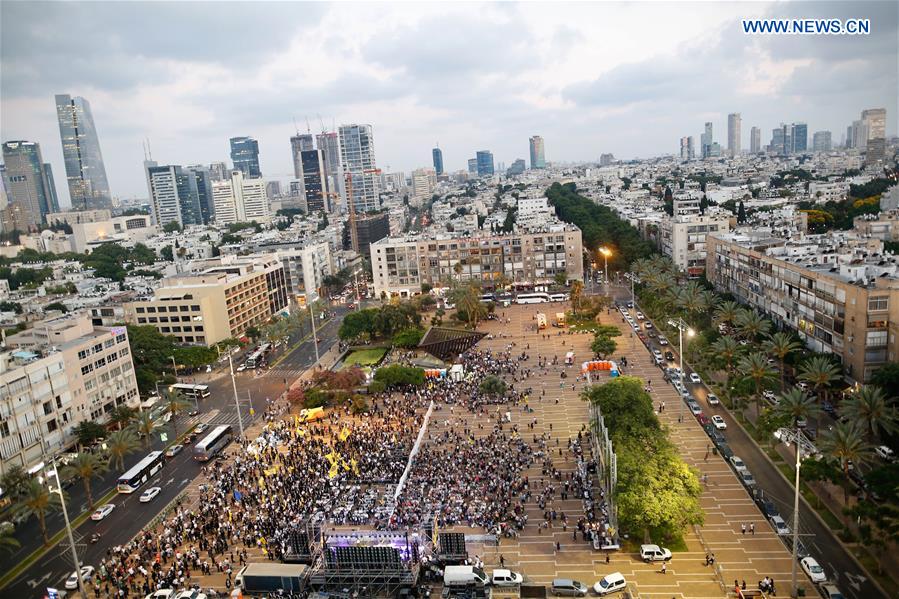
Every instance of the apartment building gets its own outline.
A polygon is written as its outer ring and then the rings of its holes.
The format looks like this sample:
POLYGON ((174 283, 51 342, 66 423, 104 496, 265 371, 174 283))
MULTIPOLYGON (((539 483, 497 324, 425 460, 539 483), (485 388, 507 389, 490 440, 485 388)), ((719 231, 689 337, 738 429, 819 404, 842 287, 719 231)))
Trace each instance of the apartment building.
POLYGON ((657 235, 660 248, 663 254, 670 257, 679 270, 687 273, 688 277, 700 277, 706 269, 707 247, 707 235, 714 233, 729 231, 731 217, 725 214, 708 214, 704 215, 690 213, 662 219, 658 223, 657 235))
POLYGON ((899 210, 892 210, 879 213, 876 215, 870 214, 857 216, 853 220, 853 227, 855 231, 864 236, 885 241, 899 241, 899 210))
POLYGON ((123 304, 126 322, 139 325, 154 325, 161 334, 173 336, 178 344, 210 346, 227 338, 243 336, 249 327, 264 324, 275 314, 288 308, 287 282, 281 261, 273 255, 245 257, 229 256, 195 262, 196 271, 163 279, 161 287, 155 290, 152 297, 123 304))
POLYGON ((779 327, 792 329, 813 350, 838 356, 849 381, 868 382, 874 371, 899 356, 897 337, 899 319, 899 258, 882 253, 882 241, 843 234, 800 237, 792 240, 719 233, 709 236, 706 275, 718 290, 733 294, 740 302, 751 306, 770 316, 779 327))
POLYGON ((280 250, 276 253, 282 263, 289 296, 301 306, 318 299, 323 278, 336 272, 330 246, 327 242, 308 243, 303 248, 280 250))
POLYGON ((13 463, 28 467, 47 456, 75 443, 74 429, 82 421, 91 420, 102 423, 108 421, 108 415, 118 405, 138 406, 139 398, 126 327, 94 327, 88 314, 72 313, 39 321, 30 329, 7 338, 7 345, 13 350, 0 354, 0 457, 4 468, 13 463))
POLYGON ((583 252, 581 230, 574 226, 561 223, 547 226, 545 230, 494 235, 484 230, 477 231, 473 236, 442 234, 433 239, 416 236, 386 238, 371 244, 371 257, 376 295, 407 297, 419 293, 423 283, 438 286, 446 285, 450 280, 481 282, 485 288, 492 288, 503 279, 519 288, 544 289, 553 282, 556 274, 564 272, 569 280, 583 279, 583 252))

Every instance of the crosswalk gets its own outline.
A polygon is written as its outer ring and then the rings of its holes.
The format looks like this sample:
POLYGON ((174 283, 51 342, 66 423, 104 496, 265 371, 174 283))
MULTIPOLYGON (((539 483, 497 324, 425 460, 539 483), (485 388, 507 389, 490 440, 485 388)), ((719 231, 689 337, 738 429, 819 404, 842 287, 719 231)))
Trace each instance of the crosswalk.
POLYGON ((288 383, 292 383, 296 379, 300 377, 309 368, 302 368, 284 369, 277 368, 267 371, 258 378, 268 377, 278 379, 287 379, 288 383))

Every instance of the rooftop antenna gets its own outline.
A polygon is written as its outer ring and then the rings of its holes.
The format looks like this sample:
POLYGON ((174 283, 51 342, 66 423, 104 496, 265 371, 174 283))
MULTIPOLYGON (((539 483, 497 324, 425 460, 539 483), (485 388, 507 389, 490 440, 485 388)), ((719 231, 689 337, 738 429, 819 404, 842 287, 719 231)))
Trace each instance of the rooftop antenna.
POLYGON ((295 117, 293 117, 293 123, 295 127, 296 134, 299 135, 299 132, 295 117))
POLYGON ((142 147, 144 155, 144 162, 148 161, 147 149, 145 140, 142 140, 142 147))
POLYGON ((153 161, 152 160, 152 152, 149 138, 146 138, 147 150, 149 156, 149 160, 153 161))

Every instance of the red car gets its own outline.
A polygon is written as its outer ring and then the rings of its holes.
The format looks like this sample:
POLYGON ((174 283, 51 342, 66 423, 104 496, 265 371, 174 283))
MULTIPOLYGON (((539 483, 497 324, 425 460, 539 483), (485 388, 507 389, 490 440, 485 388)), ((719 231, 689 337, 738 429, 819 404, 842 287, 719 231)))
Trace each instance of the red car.
POLYGON ((704 426, 710 422, 709 418, 704 414, 701 413, 696 416, 700 424, 704 426))

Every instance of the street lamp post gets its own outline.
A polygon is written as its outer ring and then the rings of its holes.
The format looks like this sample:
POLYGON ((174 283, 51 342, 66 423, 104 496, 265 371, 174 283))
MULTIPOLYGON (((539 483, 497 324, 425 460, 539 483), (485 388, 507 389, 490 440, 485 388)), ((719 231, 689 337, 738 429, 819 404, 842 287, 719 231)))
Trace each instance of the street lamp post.
POLYGON ((312 303, 308 304, 312 326, 312 330, 314 342, 315 354, 315 361, 314 368, 317 368, 320 360, 318 343, 317 334, 315 323, 315 315, 313 310, 312 303))
MULTIPOLYGON (((685 389, 686 377, 683 362, 683 334, 685 330, 688 334, 688 337, 694 335, 693 331, 682 318, 668 320, 668 324, 678 329, 679 335, 679 358, 681 383, 685 389)), ((679 422, 683 422, 683 413, 685 401, 683 395, 681 398, 680 407, 679 422)))
POLYGON ((606 295, 610 294, 609 293, 608 267, 608 258, 612 251, 605 247, 602 247, 598 249, 604 258, 604 287, 606 295))
POLYGON ((53 475, 56 479, 57 488, 54 490, 50 483, 49 478, 47 482, 50 492, 57 492, 60 497, 61 506, 64 518, 64 523, 72 555, 75 570, 77 577, 78 590, 82 597, 88 597, 84 585, 81 574, 81 569, 71 526, 66 506, 62 487, 54 455, 51 460, 53 471, 53 475))
POLYGON ((236 383, 233 366, 233 361, 231 355, 229 354, 228 358, 234 398, 235 404, 237 411, 238 420, 241 438, 244 436, 244 430, 238 397, 236 383))
POLYGON ((794 429, 782 428, 775 432, 775 436, 787 445, 794 442, 796 456, 793 516, 791 584, 791 597, 798 597, 798 581, 797 567, 799 536, 799 508, 801 455, 804 449, 810 455, 813 451, 811 444, 800 431, 794 418, 794 429))

